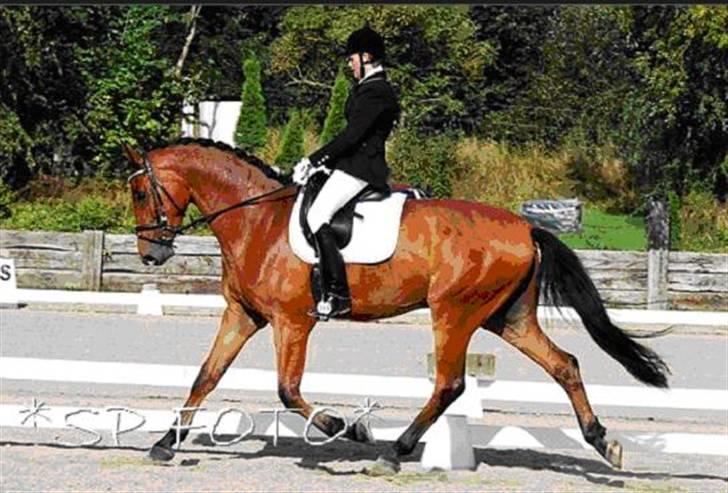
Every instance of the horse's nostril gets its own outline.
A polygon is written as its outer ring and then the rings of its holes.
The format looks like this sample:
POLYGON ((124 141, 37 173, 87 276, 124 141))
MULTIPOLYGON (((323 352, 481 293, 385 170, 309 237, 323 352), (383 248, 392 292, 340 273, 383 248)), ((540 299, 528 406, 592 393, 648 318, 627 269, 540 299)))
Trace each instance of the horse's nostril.
POLYGON ((156 263, 156 259, 150 255, 144 255, 142 259, 144 265, 155 265, 156 263))

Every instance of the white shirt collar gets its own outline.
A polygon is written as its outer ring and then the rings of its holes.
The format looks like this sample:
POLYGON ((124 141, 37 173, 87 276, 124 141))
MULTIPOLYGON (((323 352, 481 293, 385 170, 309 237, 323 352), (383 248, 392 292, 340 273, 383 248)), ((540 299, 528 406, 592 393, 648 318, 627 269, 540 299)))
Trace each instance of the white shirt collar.
POLYGON ((371 72, 364 77, 359 81, 359 84, 363 83, 365 80, 378 73, 384 72, 384 69, 382 65, 376 66, 378 67, 373 68, 371 72))

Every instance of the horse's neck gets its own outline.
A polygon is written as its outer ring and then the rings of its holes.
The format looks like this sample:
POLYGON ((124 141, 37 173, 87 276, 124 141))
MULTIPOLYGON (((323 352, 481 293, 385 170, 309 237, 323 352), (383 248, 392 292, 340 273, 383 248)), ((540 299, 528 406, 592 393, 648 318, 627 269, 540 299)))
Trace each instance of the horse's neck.
MULTIPOLYGON (((192 196, 192 201, 203 215, 208 215, 277 189, 281 186, 278 182, 265 176, 262 171, 251 165, 226 162, 220 165, 203 167, 199 166, 187 171, 187 179, 192 196)), ((234 209, 221 215, 210 224, 211 229, 223 249, 240 249, 243 239, 254 237, 255 229, 262 219, 261 209, 256 206, 248 206, 234 209), (245 231, 244 235, 230 234, 237 230, 245 231)))

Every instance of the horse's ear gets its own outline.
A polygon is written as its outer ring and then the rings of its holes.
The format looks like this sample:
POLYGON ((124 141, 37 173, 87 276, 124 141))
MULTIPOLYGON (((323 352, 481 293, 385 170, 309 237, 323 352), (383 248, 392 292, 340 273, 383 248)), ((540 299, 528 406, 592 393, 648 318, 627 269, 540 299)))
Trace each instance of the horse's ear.
POLYGON ((122 144, 122 149, 125 156, 137 167, 143 167, 144 159, 141 152, 124 141, 122 144))

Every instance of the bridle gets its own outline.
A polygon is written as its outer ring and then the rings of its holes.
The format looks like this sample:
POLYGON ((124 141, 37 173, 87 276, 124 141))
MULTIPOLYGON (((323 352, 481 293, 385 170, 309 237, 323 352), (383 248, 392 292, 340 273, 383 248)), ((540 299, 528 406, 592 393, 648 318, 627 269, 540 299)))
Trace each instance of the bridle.
MULTIPOLYGON (((208 224, 224 213, 239 208, 259 204, 265 199, 281 191, 295 186, 295 184, 289 184, 279 187, 272 191, 267 192, 200 217, 185 225, 175 226, 170 224, 162 200, 162 195, 166 196, 178 211, 183 214, 184 210, 178 205, 165 187, 159 182, 145 153, 143 163, 143 167, 136 171, 128 177, 127 183, 140 176, 147 176, 151 184, 152 196, 154 202, 156 222, 134 226, 134 231, 137 238, 147 242, 173 248, 174 239, 188 230, 204 223, 208 224), (161 230, 161 238, 153 238, 143 235, 144 232, 161 230)), ((296 193, 275 199, 278 200, 294 196, 296 193)))

